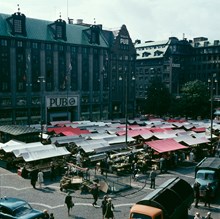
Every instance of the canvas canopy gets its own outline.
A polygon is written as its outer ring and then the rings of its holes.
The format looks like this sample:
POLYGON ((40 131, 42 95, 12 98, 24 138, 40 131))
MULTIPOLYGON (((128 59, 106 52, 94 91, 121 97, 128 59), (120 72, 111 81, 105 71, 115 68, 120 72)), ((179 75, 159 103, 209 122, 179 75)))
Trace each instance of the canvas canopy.
POLYGON ((187 149, 188 148, 184 146, 172 139, 165 139, 163 140, 158 140, 145 142, 145 144, 146 144, 153 149, 158 152, 161 153, 172 151, 174 151, 183 149, 187 149))
POLYGON ((64 147, 55 147, 54 145, 54 148, 46 150, 35 151, 22 153, 22 156, 25 161, 28 162, 29 162, 43 159, 56 157, 68 155, 71 153, 64 147))

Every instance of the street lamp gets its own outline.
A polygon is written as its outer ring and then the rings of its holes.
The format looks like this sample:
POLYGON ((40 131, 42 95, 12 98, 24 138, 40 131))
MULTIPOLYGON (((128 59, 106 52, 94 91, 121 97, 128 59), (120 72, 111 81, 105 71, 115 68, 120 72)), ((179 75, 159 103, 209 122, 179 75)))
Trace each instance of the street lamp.
POLYGON ((30 128, 31 122, 31 94, 30 96, 32 84, 30 83, 26 83, 26 88, 27 100, 26 104, 27 108, 28 111, 26 112, 28 113, 27 116, 27 118, 28 116, 27 121, 30 128))
MULTIPOLYGON (((125 126, 126 124, 125 130, 126 128, 125 132, 126 130, 125 137, 125 141, 127 146, 128 132, 128 77, 125 71, 125 110, 124 108, 125 114, 125 126)), ((135 78, 136 77, 132 76, 131 80, 135 80, 135 78)), ((120 76, 119 79, 121 81, 124 79, 120 76)))
POLYGON ((66 79, 65 77, 66 81, 66 90, 67 94, 66 92, 67 100, 67 107, 66 109, 67 113, 66 111, 67 115, 67 120, 69 120, 69 109, 68 104, 69 92, 71 88, 71 76, 72 66, 70 61, 70 63, 68 69, 66 73, 66 79))
POLYGON ((208 83, 210 83, 210 119, 211 123, 210 127, 211 131, 210 129, 211 141, 211 147, 212 145, 212 141, 213 137, 212 139, 213 122, 213 96, 214 82, 217 83, 216 74, 212 74, 212 75, 211 79, 208 79, 208 83))
POLYGON ((41 141, 42 143, 43 135, 43 108, 44 104, 43 91, 43 83, 45 83, 45 81, 44 76, 39 76, 37 82, 40 83, 40 88, 41 94, 40 101, 41 99, 40 103, 41 101, 40 105, 40 109, 41 109, 40 113, 41 123, 40 121, 41 127, 41 141))

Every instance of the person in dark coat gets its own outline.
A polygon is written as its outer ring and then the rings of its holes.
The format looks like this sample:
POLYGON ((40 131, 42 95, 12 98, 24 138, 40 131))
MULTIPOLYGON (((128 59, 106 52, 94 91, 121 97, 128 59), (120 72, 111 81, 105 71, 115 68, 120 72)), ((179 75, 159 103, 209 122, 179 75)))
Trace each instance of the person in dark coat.
POLYGON ((36 188, 36 184, 38 177, 38 171, 39 170, 35 169, 30 173, 31 185, 32 185, 35 190, 36 188))
POLYGON ((56 176, 55 171, 55 166, 51 160, 50 167, 50 180, 52 181, 56 178, 55 174, 56 176))
POLYGON ((151 171, 149 176, 151 181, 150 188, 156 189, 155 188, 155 183, 156 175, 157 175, 155 170, 156 169, 152 168, 152 171, 151 171))
POLYGON ((105 218, 108 219, 114 219, 114 215, 113 211, 114 209, 114 205, 112 203, 112 199, 110 198, 108 198, 108 201, 106 205, 106 209, 105 218))
POLYGON ((200 195, 200 184, 197 182, 195 182, 193 188, 194 190, 195 204, 196 209, 198 206, 200 195))
POLYGON ((106 170, 106 163, 104 159, 100 161, 100 165, 101 175, 103 175, 103 174, 106 170))
POLYGON ((55 219, 54 216, 54 214, 52 213, 50 213, 50 218, 48 219, 55 219))
POLYGON ((102 206, 102 211, 103 219, 104 219, 104 218, 106 211, 106 206, 108 202, 108 197, 106 194, 103 198, 101 208, 102 206))
POLYGON ((207 206, 210 208, 211 199, 212 195, 212 188, 210 183, 208 183, 205 190, 205 206, 209 205, 207 206))
POLYGON ((97 201, 99 196, 99 189, 97 183, 94 183, 94 187, 92 189, 92 193, 94 201, 92 204, 93 206, 97 205, 97 201))
POLYGON ((44 212, 44 217, 42 218, 49 219, 50 218, 49 214, 46 208, 43 212, 44 212))
POLYGON ((26 179, 28 178, 28 171, 25 166, 24 166, 21 172, 21 176, 26 179))
POLYGON ((72 195, 71 197, 70 193, 68 193, 65 199, 65 204, 67 205, 68 215, 69 217, 70 215, 70 208, 71 210, 74 205, 72 199, 72 195))

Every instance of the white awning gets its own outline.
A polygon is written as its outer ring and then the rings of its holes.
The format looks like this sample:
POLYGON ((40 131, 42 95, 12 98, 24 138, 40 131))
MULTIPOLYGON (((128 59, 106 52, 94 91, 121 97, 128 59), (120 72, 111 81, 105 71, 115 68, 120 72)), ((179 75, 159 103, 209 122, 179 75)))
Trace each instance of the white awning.
POLYGON ((0 143, 0 149, 4 149, 2 148, 10 146, 15 145, 20 145, 25 143, 17 140, 11 140, 5 143, 0 143))
POLYGON ((23 158, 26 162, 34 161, 43 159, 56 157, 68 155, 71 153, 64 147, 55 147, 54 145, 54 148, 46 150, 42 149, 44 150, 29 152, 23 153, 21 154, 23 158))
POLYGON ((7 146, 6 144, 6 146, 2 148, 6 153, 11 152, 14 150, 26 148, 29 148, 38 146, 42 146, 43 144, 40 142, 35 142, 31 143, 26 143, 11 145, 7 146))
POLYGON ((15 157, 21 157, 23 153, 32 152, 38 151, 47 150, 51 149, 55 147, 54 145, 38 145, 38 146, 26 148, 18 149, 11 151, 14 153, 15 157))

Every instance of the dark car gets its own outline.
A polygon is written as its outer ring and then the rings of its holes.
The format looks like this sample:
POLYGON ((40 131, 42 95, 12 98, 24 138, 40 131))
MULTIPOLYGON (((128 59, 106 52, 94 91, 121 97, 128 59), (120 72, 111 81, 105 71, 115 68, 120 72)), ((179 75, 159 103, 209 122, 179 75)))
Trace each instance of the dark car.
POLYGON ((3 219, 43 219, 44 215, 44 213, 35 209, 32 208, 29 203, 21 199, 9 197, 5 197, 0 199, 0 218, 3 219))

